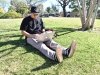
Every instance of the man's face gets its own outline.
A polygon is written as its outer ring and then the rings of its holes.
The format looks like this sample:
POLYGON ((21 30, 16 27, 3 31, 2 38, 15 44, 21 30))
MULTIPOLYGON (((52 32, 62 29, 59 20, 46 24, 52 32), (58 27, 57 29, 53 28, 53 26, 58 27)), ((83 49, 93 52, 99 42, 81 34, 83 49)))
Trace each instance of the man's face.
POLYGON ((30 13, 31 18, 36 19, 38 16, 38 14, 30 13))

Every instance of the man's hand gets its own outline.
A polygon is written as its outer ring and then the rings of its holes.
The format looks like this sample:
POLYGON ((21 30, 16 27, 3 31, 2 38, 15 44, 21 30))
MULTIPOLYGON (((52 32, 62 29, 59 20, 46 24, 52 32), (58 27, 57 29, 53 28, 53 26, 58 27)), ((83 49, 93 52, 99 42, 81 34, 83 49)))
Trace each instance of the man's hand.
POLYGON ((33 34, 33 35, 35 39, 39 38, 40 34, 33 34))
POLYGON ((23 30, 24 31, 21 31, 22 34, 27 37, 31 38, 35 38, 35 39, 39 38, 40 34, 31 34, 23 30))
POLYGON ((45 31, 45 29, 42 29, 42 33, 46 32, 45 31))

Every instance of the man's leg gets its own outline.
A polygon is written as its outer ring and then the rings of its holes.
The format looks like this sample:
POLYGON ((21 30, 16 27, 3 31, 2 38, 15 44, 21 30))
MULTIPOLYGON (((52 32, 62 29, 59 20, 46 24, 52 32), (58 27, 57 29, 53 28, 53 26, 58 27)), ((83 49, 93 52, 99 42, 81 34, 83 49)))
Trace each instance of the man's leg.
POLYGON ((50 40, 45 42, 44 42, 47 46, 54 50, 56 50, 57 46, 60 46, 62 50, 62 53, 68 56, 68 57, 72 57, 75 51, 76 47, 76 41, 74 40, 71 45, 67 48, 65 48, 56 43, 54 40, 50 40))
POLYGON ((44 42, 48 47, 54 50, 58 49, 57 48, 57 46, 60 46, 62 50, 63 54, 66 54, 66 48, 63 47, 58 44, 53 40, 49 40, 45 42, 44 42))
POLYGON ((51 59, 56 61, 57 60, 60 62, 62 62, 63 58, 62 54, 62 50, 58 47, 56 52, 51 50, 51 49, 48 48, 45 44, 41 42, 37 43, 32 39, 34 38, 27 38, 27 42, 34 47, 44 54, 46 56, 51 59))

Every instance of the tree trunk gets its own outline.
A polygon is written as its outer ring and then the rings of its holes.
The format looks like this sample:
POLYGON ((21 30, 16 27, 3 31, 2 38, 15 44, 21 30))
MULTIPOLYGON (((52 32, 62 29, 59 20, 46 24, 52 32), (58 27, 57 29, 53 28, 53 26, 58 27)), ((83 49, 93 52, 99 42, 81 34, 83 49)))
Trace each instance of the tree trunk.
POLYGON ((100 4, 100 0, 98 0, 98 3, 97 3, 95 11, 93 16, 92 19, 90 27, 93 31, 94 25, 94 24, 96 17, 98 10, 98 8, 100 4))
POLYGON ((84 25, 83 20, 83 12, 82 12, 79 0, 77 0, 78 5, 79 9, 80 17, 82 25, 82 29, 84 25))
POLYGON ((93 12, 94 9, 96 4, 97 0, 93 0, 92 4, 93 2, 93 4, 90 10, 90 12, 88 16, 86 21, 85 28, 89 29, 90 27, 90 22, 93 12))
POLYGON ((85 23, 86 19, 86 1, 84 0, 82 0, 82 8, 83 6, 82 10, 83 14, 82 15, 82 22, 83 22, 82 26, 82 30, 84 30, 85 23))
POLYGON ((77 0, 78 6, 79 7, 80 17, 81 18, 82 28, 81 29, 82 31, 88 30, 89 28, 93 28, 94 25, 94 22, 96 17, 97 12, 100 3, 100 0, 92 0, 90 1, 90 5, 89 6, 91 6, 89 7, 89 10, 86 10, 86 0, 82 0, 82 3, 81 4, 79 0, 77 0), (85 15, 88 14, 88 15, 85 15), (81 5, 82 4, 82 5, 81 5), (86 18, 87 17, 87 18, 86 18), (91 20, 92 19, 92 20, 91 20))
POLYGON ((63 17, 66 17, 66 8, 67 7, 63 6, 63 17))

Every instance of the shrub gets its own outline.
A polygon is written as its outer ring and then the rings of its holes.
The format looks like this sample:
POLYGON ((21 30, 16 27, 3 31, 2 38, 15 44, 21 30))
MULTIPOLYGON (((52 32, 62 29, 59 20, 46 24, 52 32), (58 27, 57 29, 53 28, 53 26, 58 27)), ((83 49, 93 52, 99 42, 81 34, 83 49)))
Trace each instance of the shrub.
POLYGON ((0 7, 0 14, 5 12, 3 8, 0 7))
POLYGON ((0 18, 2 18, 3 14, 4 13, 0 12, 0 18))
POLYGON ((10 11, 8 12, 4 14, 3 14, 2 18, 21 18, 22 17, 21 14, 14 11, 10 11))

